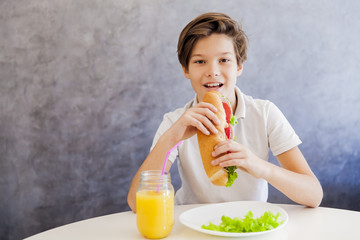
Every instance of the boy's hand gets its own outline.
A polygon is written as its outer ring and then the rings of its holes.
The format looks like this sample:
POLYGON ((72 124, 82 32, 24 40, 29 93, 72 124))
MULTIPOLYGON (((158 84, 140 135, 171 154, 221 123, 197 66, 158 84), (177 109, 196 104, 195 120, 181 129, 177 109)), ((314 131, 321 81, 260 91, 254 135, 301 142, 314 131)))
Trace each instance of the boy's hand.
POLYGON ((257 178, 264 178, 266 171, 266 162, 258 157, 247 148, 247 147, 232 140, 226 140, 216 145, 212 154, 213 157, 219 157, 211 162, 214 165, 218 165, 222 167, 236 166, 241 169, 248 173, 257 178))
POLYGON ((209 135, 211 131, 213 133, 217 135, 218 131, 215 126, 221 123, 215 113, 217 110, 212 104, 201 102, 194 107, 193 107, 185 111, 185 112, 174 124, 171 128, 174 132, 180 139, 178 140, 184 140, 192 136, 197 133, 197 129, 204 133, 204 134, 209 135))

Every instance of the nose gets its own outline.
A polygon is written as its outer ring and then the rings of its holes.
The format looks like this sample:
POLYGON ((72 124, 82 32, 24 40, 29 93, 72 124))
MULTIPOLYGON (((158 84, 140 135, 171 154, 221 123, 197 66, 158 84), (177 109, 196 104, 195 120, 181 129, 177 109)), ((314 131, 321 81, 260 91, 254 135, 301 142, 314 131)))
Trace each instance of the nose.
POLYGON ((220 76, 220 68, 218 64, 219 63, 214 62, 210 64, 209 62, 206 75, 209 77, 215 78, 216 77, 220 76))

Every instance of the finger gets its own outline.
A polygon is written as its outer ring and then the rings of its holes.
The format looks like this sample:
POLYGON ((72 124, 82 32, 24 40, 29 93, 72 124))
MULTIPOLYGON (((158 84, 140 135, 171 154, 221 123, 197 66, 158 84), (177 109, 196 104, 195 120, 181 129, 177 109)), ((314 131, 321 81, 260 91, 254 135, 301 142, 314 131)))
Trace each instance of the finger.
POLYGON ((232 152, 236 152, 241 151, 240 146, 239 144, 234 142, 235 141, 230 140, 226 140, 219 143, 214 147, 214 151, 212 152, 212 156, 214 157, 227 153, 232 152))
MULTIPOLYGON (((194 109, 189 109, 184 113, 183 118, 182 117, 185 126, 190 126, 195 128, 202 132, 203 134, 208 135, 210 134, 210 131, 216 134, 218 133, 218 131, 211 121, 205 116, 200 112, 204 111, 205 110, 194 109)), ((209 111, 208 108, 207 111, 209 111)))
POLYGON ((210 120, 206 117, 200 114, 198 114, 194 116, 198 121, 199 122, 210 131, 215 134, 218 134, 218 130, 217 129, 210 120))
POLYGON ((218 119, 215 114, 208 109, 206 108, 197 108, 195 109, 191 109, 193 110, 189 111, 189 115, 190 117, 195 119, 202 123, 206 128, 215 134, 219 133, 218 132, 218 131, 214 125, 217 122, 212 121, 211 118, 214 119, 215 117, 215 121, 218 120, 218 119))
POLYGON ((213 105, 209 103, 204 103, 204 101, 201 105, 197 105, 197 111, 195 107, 194 110, 195 111, 196 111, 210 119, 211 121, 217 125, 221 124, 219 119, 215 113, 218 110, 213 105))
POLYGON ((209 103, 204 102, 200 102, 197 106, 198 107, 207 108, 211 110, 211 111, 215 113, 216 111, 217 113, 217 108, 213 105, 209 103))
POLYGON ((226 162, 233 160, 240 160, 244 159, 244 154, 241 152, 237 152, 235 153, 228 153, 223 155, 216 159, 211 162, 212 165, 220 165, 226 162))
POLYGON ((220 124, 220 121, 216 114, 208 109, 209 108, 205 108, 201 110, 201 114, 205 116, 215 124, 218 125, 220 124))
POLYGON ((220 165, 220 166, 225 168, 228 167, 235 166, 239 169, 250 174, 249 170, 247 169, 243 163, 243 161, 239 160, 232 160, 225 162, 220 165))
POLYGON ((231 159, 239 158, 240 156, 236 153, 228 153, 224 154, 214 160, 215 165, 216 164, 219 164, 223 162, 228 161, 231 159))
POLYGON ((223 141, 218 143, 214 148, 214 149, 225 146, 225 145, 229 145, 229 147, 234 148, 240 147, 241 145, 241 144, 231 139, 227 139, 223 141))
POLYGON ((226 141, 222 141, 218 143, 218 144, 214 146, 214 149, 217 149, 226 145, 229 144, 229 140, 224 140, 226 141))
POLYGON ((204 134, 206 135, 210 135, 210 133, 208 129, 202 124, 203 123, 197 120, 195 120, 191 125, 196 128, 204 134))
POLYGON ((235 159, 226 161, 220 163, 219 166, 224 167, 228 167, 232 166, 241 167, 241 160, 239 159, 235 159))
POLYGON ((210 133, 211 132, 215 134, 218 134, 218 130, 217 129, 209 119, 205 116, 199 113, 193 112, 192 114, 191 112, 191 117, 194 121, 195 120, 191 125, 195 127, 204 133, 204 134, 209 135, 210 133))

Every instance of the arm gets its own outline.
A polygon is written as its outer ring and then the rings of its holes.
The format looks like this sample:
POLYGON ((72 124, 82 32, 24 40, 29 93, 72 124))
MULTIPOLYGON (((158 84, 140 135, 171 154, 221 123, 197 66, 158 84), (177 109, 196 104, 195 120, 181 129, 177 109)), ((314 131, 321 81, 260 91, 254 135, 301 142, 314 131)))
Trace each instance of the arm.
MULTIPOLYGON (((197 106, 189 109, 160 137, 157 143, 138 170, 131 183, 127 198, 128 204, 132 211, 136 212, 136 193, 140 180, 140 172, 148 170, 162 169, 163 163, 167 152, 180 141, 192 137, 197 131, 197 129, 208 135, 210 131, 216 134, 217 130, 213 124, 219 124, 219 120, 214 113, 218 110, 212 105, 207 103, 199 103, 197 106)), ((166 167, 166 171, 170 170, 172 164, 169 160, 166 167)))
POLYGON ((295 147, 277 156, 279 162, 281 167, 277 166, 258 157, 252 153, 249 149, 242 145, 233 141, 225 141, 216 145, 214 152, 214 156, 220 156, 213 163, 214 165, 218 164, 223 167, 232 166, 236 166, 257 178, 263 178, 288 197, 297 203, 311 207, 316 207, 320 205, 323 194, 322 188, 318 180, 311 170, 304 157, 298 147, 295 147), (229 150, 231 153, 225 155, 229 150))
POLYGON ((270 169, 268 176, 267 175, 268 182, 274 186, 295 202, 311 207, 315 207, 319 206, 322 200, 323 195, 323 191, 320 183, 314 174, 311 170, 306 160, 298 147, 294 147, 288 151, 281 154, 277 156, 277 158, 281 166, 281 167, 273 165, 275 169, 270 169))

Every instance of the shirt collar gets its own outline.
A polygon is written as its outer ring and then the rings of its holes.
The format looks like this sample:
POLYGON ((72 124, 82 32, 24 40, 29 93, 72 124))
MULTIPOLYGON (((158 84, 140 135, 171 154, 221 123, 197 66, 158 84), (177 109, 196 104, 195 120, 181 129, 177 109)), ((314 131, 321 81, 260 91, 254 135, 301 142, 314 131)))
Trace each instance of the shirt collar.
POLYGON ((246 115, 246 107, 244 99, 244 96, 240 89, 236 86, 235 88, 235 92, 237 99, 237 105, 235 110, 235 114, 234 114, 239 120, 239 118, 244 119, 246 115))
MULTIPOLYGON (((240 119, 244 119, 246 114, 246 107, 244 99, 244 96, 240 89, 236 86, 235 88, 235 92, 237 100, 237 104, 234 115, 235 115, 237 119, 242 118, 240 119)), ((191 107, 194 106, 196 106, 198 103, 197 96, 196 94, 192 102, 191 107)))

